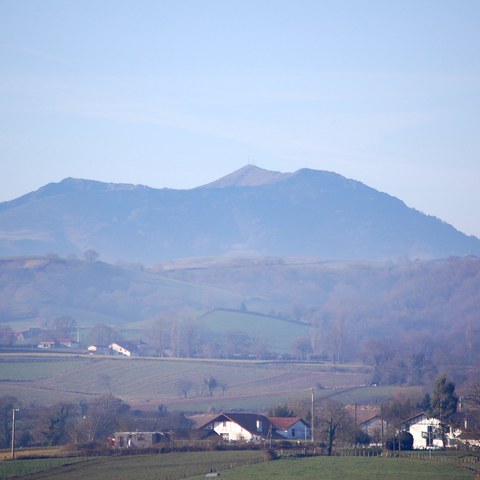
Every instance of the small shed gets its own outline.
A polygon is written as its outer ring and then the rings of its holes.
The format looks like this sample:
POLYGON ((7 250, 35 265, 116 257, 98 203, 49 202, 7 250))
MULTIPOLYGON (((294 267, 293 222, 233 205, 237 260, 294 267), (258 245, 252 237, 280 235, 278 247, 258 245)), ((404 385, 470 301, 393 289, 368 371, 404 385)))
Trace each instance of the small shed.
POLYGON ((112 441, 113 446, 120 449, 133 448, 149 448, 163 441, 167 440, 168 434, 161 432, 115 432, 112 441))

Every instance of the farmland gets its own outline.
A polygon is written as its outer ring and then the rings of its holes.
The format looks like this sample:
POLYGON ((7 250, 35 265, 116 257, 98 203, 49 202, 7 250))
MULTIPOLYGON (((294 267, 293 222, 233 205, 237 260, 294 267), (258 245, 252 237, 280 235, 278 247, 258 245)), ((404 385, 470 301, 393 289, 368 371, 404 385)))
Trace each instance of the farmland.
POLYGON ((40 472, 28 477, 29 479, 82 480, 86 478, 93 480, 102 480, 106 478, 113 478, 120 480, 134 478, 140 480, 170 480, 202 475, 212 470, 225 470, 234 466, 260 462, 262 458, 262 452, 257 450, 244 450, 246 451, 219 452, 177 453, 165 455, 140 455, 130 456, 100 457, 80 462, 75 459, 50 459, 42 461, 34 460, 22 460, 14 462, 0 462, 0 478, 12 475, 24 475, 35 471, 40 472))
POLYGON ((309 335, 311 330, 311 325, 304 323, 291 321, 277 318, 266 315, 261 315, 253 313, 236 311, 230 311, 223 309, 216 309, 204 315, 199 318, 199 324, 210 332, 214 332, 218 337, 231 331, 248 331, 251 337, 268 345, 269 349, 275 352, 285 354, 291 352, 293 339, 309 335))
POLYGON ((370 373, 364 366, 353 364, 338 368, 329 364, 202 360, 182 359, 126 358, 103 356, 67 356, 32 353, 31 354, 0 355, 0 386, 3 394, 15 396, 23 403, 30 403, 33 399, 38 404, 46 405, 63 401, 74 401, 110 393, 139 408, 156 409, 160 403, 172 409, 187 411, 204 411, 213 407, 218 410, 230 408, 264 409, 280 402, 306 398, 308 390, 315 387, 317 397, 328 396, 343 396, 349 403, 361 397, 364 403, 372 403, 392 395, 392 388, 371 388, 363 387, 370 373), (216 378, 218 385, 212 396, 204 389, 203 380, 207 376, 216 378), (180 390, 179 381, 187 381, 191 386, 185 394, 180 390))
POLYGON ((174 480, 182 478, 200 479, 205 478, 205 473, 213 471, 221 473, 221 478, 229 480, 245 479, 280 480, 292 478, 334 480, 341 478, 345 480, 369 480, 373 478, 387 478, 391 480, 402 480, 406 478, 414 478, 418 480, 436 479, 461 480, 473 480, 475 471, 474 465, 461 462, 459 457, 434 456, 433 460, 413 458, 360 457, 291 457, 265 463, 262 451, 257 450, 235 451, 219 451, 127 456, 103 457, 92 458, 83 460, 63 458, 39 460, 21 460, 14 462, 0 462, 0 478, 29 475, 30 480, 50 479, 59 480, 73 480, 87 478, 94 480, 108 478, 123 480, 134 478, 141 480, 174 480))
POLYGON ((297 459, 292 458, 229 470, 222 472, 222 479, 237 480, 248 478, 254 480, 258 479, 267 480, 272 479, 279 480, 295 478, 300 478, 304 480, 315 480, 320 478, 324 480, 370 480, 376 478, 384 478, 390 480, 403 480, 408 477, 417 480, 425 480, 434 478, 438 480, 472 480, 475 474, 456 465, 406 458, 391 458, 377 457, 373 458, 351 457, 313 457, 309 458, 297 459))

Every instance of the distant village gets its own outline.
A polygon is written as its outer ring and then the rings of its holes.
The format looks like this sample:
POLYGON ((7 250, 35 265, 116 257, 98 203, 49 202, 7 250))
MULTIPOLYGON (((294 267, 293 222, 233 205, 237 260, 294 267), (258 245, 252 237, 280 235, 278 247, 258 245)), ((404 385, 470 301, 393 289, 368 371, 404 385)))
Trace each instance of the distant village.
POLYGON ((79 336, 79 329, 76 329, 78 339, 74 340, 75 334, 63 337, 59 336, 57 331, 38 327, 32 327, 15 334, 15 341, 11 344, 21 348, 26 348, 30 349, 37 348, 41 350, 54 350, 79 351, 86 353, 111 355, 140 356, 147 354, 147 344, 141 340, 135 341, 125 341, 111 342, 104 344, 89 344, 81 343, 79 336))

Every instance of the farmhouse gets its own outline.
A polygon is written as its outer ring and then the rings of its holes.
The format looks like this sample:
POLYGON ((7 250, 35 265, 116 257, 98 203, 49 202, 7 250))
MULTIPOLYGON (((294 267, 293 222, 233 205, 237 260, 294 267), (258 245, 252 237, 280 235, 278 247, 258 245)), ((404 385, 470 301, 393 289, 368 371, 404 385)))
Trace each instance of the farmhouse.
POLYGON ((310 430, 306 422, 302 419, 298 417, 267 417, 273 426, 276 433, 283 437, 287 439, 298 440, 310 440, 311 437, 310 430))
POLYGON ((109 345, 112 354, 117 355, 122 355, 131 357, 140 356, 141 352, 140 347, 145 344, 140 341, 136 342, 114 342, 109 345))
POLYGON ((225 440, 230 442, 235 441, 257 442, 263 440, 271 440, 293 439, 304 440, 310 438, 310 431, 305 421, 300 418, 270 418, 260 414, 244 413, 222 413, 199 428, 204 429, 209 429, 214 431, 225 440))
POLYGON ((43 340, 38 343, 38 348, 41 349, 52 349, 57 347, 58 343, 56 340, 51 339, 49 340, 43 340))
MULTIPOLYGON (((438 419, 430 417, 425 413, 422 412, 404 421, 401 426, 401 430, 408 432, 413 436, 413 449, 432 449, 443 448, 443 443, 440 432, 440 422, 438 419)), ((455 446, 457 437, 459 436, 461 432, 450 427, 448 427, 446 435, 446 447, 451 447, 455 446)))

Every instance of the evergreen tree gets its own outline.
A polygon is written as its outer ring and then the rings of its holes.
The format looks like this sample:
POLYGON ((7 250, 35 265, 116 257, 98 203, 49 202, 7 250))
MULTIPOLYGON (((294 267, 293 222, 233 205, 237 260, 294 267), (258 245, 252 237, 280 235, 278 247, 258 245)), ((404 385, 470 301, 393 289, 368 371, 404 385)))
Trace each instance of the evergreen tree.
POLYGON ((431 416, 439 420, 439 433, 441 436, 444 448, 446 444, 446 434, 451 425, 454 423, 454 417, 457 411, 458 398, 455 392, 455 384, 447 379, 445 373, 436 380, 433 392, 431 396, 431 405, 430 412, 431 416))

